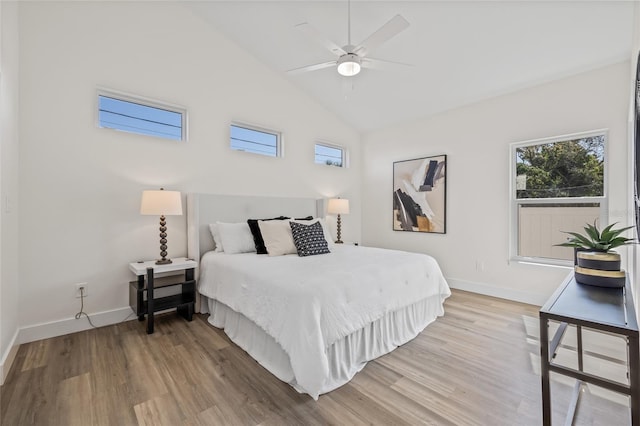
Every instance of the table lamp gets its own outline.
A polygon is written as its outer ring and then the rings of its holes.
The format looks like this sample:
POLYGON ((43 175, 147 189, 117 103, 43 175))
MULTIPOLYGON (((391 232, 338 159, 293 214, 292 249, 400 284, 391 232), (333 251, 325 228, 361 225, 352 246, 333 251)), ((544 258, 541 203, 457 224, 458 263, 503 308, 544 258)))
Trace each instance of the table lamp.
POLYGON ((337 198, 333 198, 328 200, 327 212, 330 214, 337 214, 337 239, 334 243, 342 244, 343 242, 341 239, 341 214, 349 214, 349 201, 346 199, 337 198))
POLYGON ((157 260, 156 264, 160 265, 173 263, 171 260, 166 258, 167 252, 167 229, 165 215, 182 215, 181 193, 178 191, 166 191, 162 188, 159 190, 147 190, 143 191, 140 210, 140 214, 145 215, 160 215, 160 253, 161 259, 157 260))

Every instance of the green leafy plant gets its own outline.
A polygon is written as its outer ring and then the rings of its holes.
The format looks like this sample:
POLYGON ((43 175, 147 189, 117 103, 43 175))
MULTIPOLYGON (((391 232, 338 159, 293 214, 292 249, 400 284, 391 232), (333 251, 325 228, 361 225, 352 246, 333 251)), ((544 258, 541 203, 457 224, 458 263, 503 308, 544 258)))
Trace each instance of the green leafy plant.
POLYGON ((616 223, 609 225, 600 232, 594 220, 594 225, 588 224, 584 227, 585 235, 579 233, 562 231, 572 236, 567 242, 555 245, 558 246, 581 248, 602 251, 607 251, 620 246, 632 244, 635 242, 634 239, 620 236, 621 233, 634 227, 633 226, 617 229, 612 229, 616 223))

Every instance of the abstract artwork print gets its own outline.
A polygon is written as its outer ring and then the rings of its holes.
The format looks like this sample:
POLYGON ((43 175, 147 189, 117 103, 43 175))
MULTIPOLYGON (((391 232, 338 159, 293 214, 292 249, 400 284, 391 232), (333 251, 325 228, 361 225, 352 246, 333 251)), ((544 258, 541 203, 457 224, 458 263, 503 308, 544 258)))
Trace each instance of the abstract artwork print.
POLYGON ((440 155, 396 162, 393 163, 393 229, 399 231, 427 232, 432 233, 446 233, 446 155, 440 155))

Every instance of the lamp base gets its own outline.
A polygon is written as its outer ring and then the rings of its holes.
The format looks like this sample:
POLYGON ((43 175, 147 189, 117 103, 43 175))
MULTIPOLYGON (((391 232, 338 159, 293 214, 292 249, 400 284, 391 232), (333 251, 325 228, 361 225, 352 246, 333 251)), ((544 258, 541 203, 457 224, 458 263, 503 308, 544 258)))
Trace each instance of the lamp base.
POLYGON ((343 241, 342 240, 338 240, 334 242, 337 244, 343 244, 343 241))
POLYGON ((171 264, 172 262, 171 260, 166 258, 167 254, 167 241, 166 237, 167 237, 166 231, 167 231, 166 223, 166 219, 164 215, 160 215, 160 229, 159 227, 160 235, 159 233, 160 238, 160 253, 161 259, 159 259, 154 263, 157 265, 171 264))

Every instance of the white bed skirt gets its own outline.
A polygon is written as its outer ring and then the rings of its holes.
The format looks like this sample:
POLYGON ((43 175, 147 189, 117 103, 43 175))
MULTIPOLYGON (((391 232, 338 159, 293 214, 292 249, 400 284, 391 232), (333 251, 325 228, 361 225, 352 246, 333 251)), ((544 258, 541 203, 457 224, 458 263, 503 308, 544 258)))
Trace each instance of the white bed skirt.
MULTIPOLYGON (((329 360, 329 371, 320 394, 329 392, 345 384, 371 360, 390 352, 399 346, 413 339, 428 325, 444 313, 443 304, 444 298, 440 295, 435 295, 400 310, 389 313, 376 321, 336 342, 327 348, 327 356, 329 360)), ((208 319, 209 323, 218 328, 224 329, 229 338, 279 379, 289 384, 301 393, 309 393, 304 389, 298 386, 288 356, 277 342, 262 329, 243 315, 233 310, 224 304, 202 296, 204 299, 202 305, 204 313, 205 305, 211 315, 208 319)))

